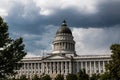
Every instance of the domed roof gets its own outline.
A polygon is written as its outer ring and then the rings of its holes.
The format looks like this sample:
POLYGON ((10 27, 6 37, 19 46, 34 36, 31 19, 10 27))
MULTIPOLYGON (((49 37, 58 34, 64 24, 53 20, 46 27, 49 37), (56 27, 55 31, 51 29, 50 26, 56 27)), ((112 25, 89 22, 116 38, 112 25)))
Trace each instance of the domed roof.
POLYGON ((68 34, 72 34, 71 30, 67 27, 66 21, 64 20, 61 26, 57 31, 56 34, 67 33, 68 34))

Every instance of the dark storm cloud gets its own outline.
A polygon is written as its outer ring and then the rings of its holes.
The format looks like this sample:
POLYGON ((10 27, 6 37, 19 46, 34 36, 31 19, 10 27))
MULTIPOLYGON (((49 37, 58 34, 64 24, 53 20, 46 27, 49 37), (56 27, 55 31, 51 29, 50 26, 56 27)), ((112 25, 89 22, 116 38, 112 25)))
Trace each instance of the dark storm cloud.
POLYGON ((92 36, 92 34, 88 35, 85 35, 83 42, 88 48, 92 47, 93 48, 99 48, 105 47, 105 49, 107 45, 107 48, 109 44, 112 44, 112 42, 117 42, 115 41, 119 40, 119 33, 120 28, 118 28, 120 24, 120 9, 119 11, 120 5, 120 1, 116 0, 106 0, 103 2, 98 3, 96 7, 97 11, 98 12, 92 13, 86 13, 78 11, 80 9, 76 9, 76 7, 70 7, 63 9, 54 9, 54 13, 46 16, 44 15, 40 15, 39 11, 40 13, 41 8, 38 7, 37 8, 35 3, 31 1, 29 1, 29 4, 25 5, 24 5, 21 3, 16 2, 9 11, 7 17, 5 17, 5 19, 7 22, 9 26, 9 30, 12 36, 13 37, 23 36, 25 44, 26 44, 26 50, 27 48, 28 52, 32 52, 34 54, 38 54, 36 50, 40 50, 47 49, 52 46, 50 46, 52 42, 55 35, 55 33, 57 29, 61 24, 61 22, 65 19, 70 27, 78 27, 87 28, 92 27, 97 28, 101 28, 105 30, 104 33, 100 33, 100 36, 103 36, 97 38, 93 36, 93 39, 89 40, 92 36), (18 34, 17 36, 16 36, 13 34, 12 33, 14 32, 18 34), (28 34, 30 38, 29 38, 23 35, 28 34), (36 37, 31 38, 32 35, 36 35, 36 37), (118 33, 115 33, 115 36, 113 31, 118 32, 118 33), (96 38, 100 40, 97 42, 96 38), (54 26, 52 27, 48 26, 50 25, 54 26), (118 25, 118 27, 115 27, 115 25, 118 25), (106 30, 110 28, 112 30, 106 30), (112 41, 108 41, 111 40, 113 40, 112 41), (104 35, 107 34, 109 35, 104 35), (114 28, 111 28, 112 27, 114 28), (116 30, 113 30, 114 29, 116 30), (108 33, 105 33, 106 32, 108 33))
POLYGON ((74 7, 70 7, 65 9, 56 9, 54 14, 49 15, 47 16, 41 15, 39 14, 40 8, 38 7, 36 7, 35 3, 31 1, 28 5, 24 5, 16 2, 15 4, 9 12, 7 17, 6 18, 7 21, 10 26, 10 28, 12 31, 19 30, 19 31, 31 33, 40 34, 44 31, 45 31, 44 28, 45 25, 49 25, 51 24, 56 26, 60 26, 62 21, 65 19, 67 20, 69 26, 81 27, 101 27, 112 26, 118 24, 120 24, 120 9, 119 11, 120 5, 120 1, 114 0, 115 1, 111 0, 109 1, 98 3, 98 5, 96 7, 98 11, 97 13, 89 14, 84 14, 83 12, 77 11, 79 10, 74 7))
POLYGON ((73 8, 75 7, 64 10, 58 10, 55 15, 54 15, 51 17, 49 18, 53 18, 54 16, 55 21, 52 22, 55 22, 57 18, 60 22, 62 18, 63 19, 67 19, 67 22, 68 20, 70 26, 73 26, 82 27, 80 26, 85 27, 110 27, 115 25, 120 24, 120 1, 116 0, 109 0, 111 1, 102 2, 96 6, 96 8, 98 12, 96 13, 91 14, 87 13, 89 14, 85 14, 82 12, 78 12, 77 9, 73 8))
POLYGON ((9 16, 5 18, 8 23, 10 30, 17 32, 17 31, 21 32, 25 33, 24 32, 36 34, 38 33, 39 35, 43 30, 44 32, 44 28, 42 22, 42 17, 43 16, 39 15, 39 8, 37 8, 33 2, 31 2, 26 6, 20 3, 18 3, 16 2, 9 12, 8 15, 9 16))

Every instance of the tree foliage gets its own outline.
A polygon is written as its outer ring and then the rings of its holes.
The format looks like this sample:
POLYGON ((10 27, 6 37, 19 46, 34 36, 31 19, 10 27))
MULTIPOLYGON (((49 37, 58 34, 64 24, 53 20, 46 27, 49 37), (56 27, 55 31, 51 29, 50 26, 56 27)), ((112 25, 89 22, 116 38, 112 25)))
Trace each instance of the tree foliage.
POLYGON ((100 76, 99 74, 92 74, 92 77, 91 75, 90 80, 97 80, 101 77, 100 76))
POLYGON ((20 77, 21 78, 17 80, 28 80, 25 75, 23 75, 20 77))
POLYGON ((77 74, 78 79, 76 80, 89 80, 89 76, 86 72, 85 69, 81 69, 77 74))
POLYGON ((22 38, 19 38, 15 40, 11 39, 9 36, 7 22, 6 24, 0 16, 0 79, 3 79, 10 76, 11 75, 15 74, 14 70, 16 65, 17 66, 19 67, 17 68, 21 67, 21 63, 17 63, 26 55, 26 52, 24 50, 24 46, 22 38))
POLYGON ((34 75, 32 79, 33 80, 40 80, 40 78, 36 75, 34 75))
POLYGON ((110 74, 112 79, 115 80, 120 80, 120 44, 115 44, 110 47, 112 53, 110 62, 106 65, 106 69, 109 71, 109 75, 110 74))
POLYGON ((52 80, 50 76, 48 75, 43 75, 41 78, 41 80, 52 80))
POLYGON ((107 72, 106 72, 100 76, 99 80, 115 80, 113 79, 112 79, 110 74, 107 72))
POLYGON ((66 76, 66 80, 77 80, 77 75, 75 74, 69 74, 66 76))
POLYGON ((58 74, 55 78, 55 80, 64 80, 64 76, 60 74, 58 74))

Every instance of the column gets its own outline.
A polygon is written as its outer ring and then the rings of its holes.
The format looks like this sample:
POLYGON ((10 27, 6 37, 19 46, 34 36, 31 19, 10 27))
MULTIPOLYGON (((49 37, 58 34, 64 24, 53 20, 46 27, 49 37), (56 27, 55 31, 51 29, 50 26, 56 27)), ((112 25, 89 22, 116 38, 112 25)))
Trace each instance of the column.
POLYGON ((58 49, 58 42, 56 45, 57 51, 58 49))
POLYGON ((25 63, 23 63, 23 68, 25 71, 25 63))
POLYGON ((36 63, 34 63, 34 74, 36 74, 36 63))
POLYGON ((55 62, 53 62, 53 73, 55 73, 55 62))
POLYGON ((71 51, 71 43, 69 43, 69 48, 71 51))
POLYGON ((49 70, 50 75, 52 73, 52 69, 51 62, 49 62, 50 67, 49 70))
POLYGON ((48 62, 46 62, 46 73, 48 73, 48 62))
POLYGON ((40 74, 40 63, 38 61, 38 74, 40 74))
POLYGON ((92 73, 91 64, 91 60, 90 63, 90 76, 92 73))
POLYGON ((62 42, 62 49, 64 49, 64 44, 62 42))
POLYGON ((103 72, 105 72, 105 62, 103 60, 103 72))
POLYGON ((55 62, 55 73, 57 73, 57 62, 55 62))
POLYGON ((55 52, 57 50, 57 46, 55 42, 55 52))
POLYGON ((44 61, 41 66, 42 73, 45 73, 45 66, 44 61))
POLYGON ((59 62, 57 62, 57 74, 60 74, 59 69, 59 62))
POLYGON ((67 51, 67 46, 65 41, 65 48, 67 51))
POLYGON ((67 66, 67 62, 65 60, 65 72, 67 75, 68 70, 67 66))
POLYGON ((60 50, 60 44, 58 42, 58 50, 60 50))
POLYGON ((61 62, 61 74, 63 74, 63 62, 61 62))
POLYGON ((69 73, 72 73, 72 69, 70 68, 72 68, 71 61, 69 61, 69 73))
POLYGON ((68 43, 69 47, 68 49, 70 50, 70 43, 69 44, 68 43))
POLYGON ((65 43, 63 41, 63 49, 65 49, 65 43))
POLYGON ((40 67, 39 65, 40 69, 40 73, 42 73, 42 66, 41 68, 42 63, 39 63, 40 67))
POLYGON ((53 75, 53 62, 51 62, 51 72, 53 75))
POLYGON ((81 62, 81 69, 83 69, 83 62, 81 62))
POLYGON ((72 43, 72 50, 74 50, 74 45, 72 43))
POLYGON ((101 73, 101 70, 100 61, 98 61, 98 65, 99 73, 101 73))
POLYGON ((85 63, 85 68, 87 74, 88 72, 87 61, 85 63))
POLYGON ((96 65, 94 60, 94 73, 96 73, 96 65))
POLYGON ((76 65, 77 69, 77 72, 79 72, 79 62, 77 62, 77 67, 76 65))

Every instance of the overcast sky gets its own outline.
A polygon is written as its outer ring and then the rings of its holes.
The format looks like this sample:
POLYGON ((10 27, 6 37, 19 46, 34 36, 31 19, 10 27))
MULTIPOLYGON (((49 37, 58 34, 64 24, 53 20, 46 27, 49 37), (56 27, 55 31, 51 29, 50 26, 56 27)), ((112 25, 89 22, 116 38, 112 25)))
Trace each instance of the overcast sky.
POLYGON ((27 57, 28 56, 42 56, 43 52, 47 53, 52 51, 52 42, 55 36, 56 31, 60 26, 62 22, 64 19, 66 20, 68 25, 71 29, 73 33, 74 39, 76 42, 76 50, 77 54, 82 55, 91 55, 98 54, 96 55, 110 54, 110 50, 109 49, 110 45, 117 43, 120 43, 120 0, 0 0, 0 14, 8 24, 9 26, 9 32, 11 37, 15 39, 21 36, 24 40, 24 44, 26 45, 25 49, 28 53, 27 57))

